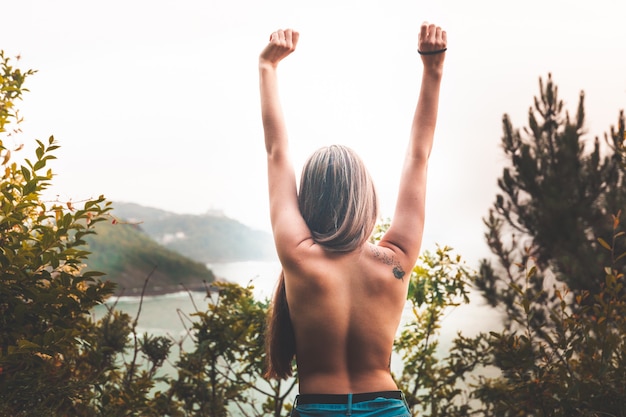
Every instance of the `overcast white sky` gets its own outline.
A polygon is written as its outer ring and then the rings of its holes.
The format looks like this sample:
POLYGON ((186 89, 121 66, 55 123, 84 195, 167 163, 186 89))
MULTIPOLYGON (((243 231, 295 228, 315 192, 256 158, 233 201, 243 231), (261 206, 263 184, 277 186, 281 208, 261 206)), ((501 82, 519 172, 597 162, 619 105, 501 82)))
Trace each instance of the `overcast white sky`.
POLYGON ((485 253, 483 220, 497 192, 496 180, 505 161, 500 150, 501 116, 509 112, 516 127, 525 126, 527 111, 538 91, 538 79, 551 71, 569 111, 575 112, 580 90, 585 90, 589 138, 602 134, 616 123, 619 110, 626 107, 626 4, 623 0, 427 1, 320 0, 313 2, 278 0, 182 0, 36 1, 22 0, 3 3, 0 46, 9 56, 21 55, 20 67, 40 70, 25 85, 31 90, 20 105, 24 133, 17 139, 29 147, 21 154, 28 158, 33 139, 54 136, 62 147, 56 152, 54 194, 76 201, 101 194, 114 201, 133 202, 176 212, 200 214, 215 208, 255 228, 269 230, 264 153, 258 94, 257 58, 273 29, 291 27, 301 32, 298 50, 280 66, 280 87, 297 168, 316 147, 337 142, 352 146, 366 160, 379 190, 384 216, 392 215, 400 167, 419 86, 421 66, 415 47, 421 21, 437 22, 447 30, 449 43, 436 139, 430 165, 425 249, 433 249, 436 242, 450 245, 471 260, 485 253))

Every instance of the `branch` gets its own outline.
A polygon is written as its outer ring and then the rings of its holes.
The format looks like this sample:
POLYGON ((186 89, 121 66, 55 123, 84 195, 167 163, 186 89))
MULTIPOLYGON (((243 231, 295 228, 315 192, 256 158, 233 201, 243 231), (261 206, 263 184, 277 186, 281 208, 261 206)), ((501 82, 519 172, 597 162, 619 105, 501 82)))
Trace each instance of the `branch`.
POLYGON ((132 326, 132 330, 134 342, 134 349, 133 356, 127 376, 125 386, 129 388, 133 378, 139 349, 138 346, 137 334, 136 329, 141 312, 145 293, 147 285, 157 266, 155 265, 151 271, 145 279, 140 298, 140 301, 137 314, 133 322, 132 326))

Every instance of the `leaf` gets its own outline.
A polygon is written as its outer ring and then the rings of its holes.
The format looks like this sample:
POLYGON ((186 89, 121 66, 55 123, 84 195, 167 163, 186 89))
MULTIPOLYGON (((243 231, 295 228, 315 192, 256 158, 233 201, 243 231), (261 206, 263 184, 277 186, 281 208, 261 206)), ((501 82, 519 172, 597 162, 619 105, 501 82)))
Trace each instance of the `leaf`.
POLYGON ((42 347, 41 346, 32 342, 31 341, 22 339, 23 340, 19 340, 17 344, 20 349, 31 350, 39 349, 42 347))
POLYGON ((606 249, 610 251, 612 250, 611 246, 603 239, 599 237, 598 239, 597 237, 598 242, 606 249))
POLYGON ((36 190, 37 185, 35 181, 28 181, 24 186, 22 192, 23 195, 28 195, 32 193, 36 190))
POLYGON ((45 167, 46 163, 45 159, 39 159, 35 164, 33 168, 34 171, 37 171, 45 167))
POLYGON ((82 276, 86 278, 93 277, 97 277, 107 275, 103 272, 97 271, 88 271, 82 274, 82 276))
POLYGON ((30 181, 31 177, 30 172, 27 167, 23 166, 22 165, 21 170, 22 174, 24 178, 26 181, 30 181))
POLYGON ((44 151, 43 144, 39 141, 37 141, 40 147, 36 148, 36 155, 38 159, 41 159, 43 156, 44 151))

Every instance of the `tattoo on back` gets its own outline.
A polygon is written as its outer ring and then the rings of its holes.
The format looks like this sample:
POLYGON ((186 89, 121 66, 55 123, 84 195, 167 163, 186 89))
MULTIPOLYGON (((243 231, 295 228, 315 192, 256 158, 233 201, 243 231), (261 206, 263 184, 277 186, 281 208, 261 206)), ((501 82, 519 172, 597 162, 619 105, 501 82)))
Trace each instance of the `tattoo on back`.
POLYGON ((405 275, 405 271, 402 268, 399 262, 395 260, 393 256, 389 256, 383 252, 376 246, 371 246, 373 254, 376 258, 380 259, 384 264, 388 265, 393 266, 392 271, 395 278, 402 280, 405 275))
POLYGON ((393 271, 394 277, 397 279, 401 279, 402 281, 405 274, 405 273, 399 265, 398 266, 394 266, 393 271))

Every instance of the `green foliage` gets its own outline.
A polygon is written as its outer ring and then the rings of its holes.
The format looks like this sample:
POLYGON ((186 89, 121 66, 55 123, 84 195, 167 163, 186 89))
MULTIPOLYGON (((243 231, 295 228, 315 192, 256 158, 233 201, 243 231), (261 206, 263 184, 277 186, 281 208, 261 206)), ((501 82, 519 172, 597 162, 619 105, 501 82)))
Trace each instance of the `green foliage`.
MULTIPOLYGON (((148 336, 137 337, 136 322, 126 315, 111 311, 100 321, 94 322, 91 317, 92 308, 102 302, 114 292, 114 284, 98 280, 102 273, 84 268, 89 254, 84 248, 88 237, 95 234, 95 225, 109 219, 110 204, 101 196, 78 204, 43 201, 42 194, 49 186, 54 174, 47 166, 58 146, 52 136, 46 142, 36 141, 35 159, 25 159, 21 165, 13 161, 14 153, 22 147, 10 150, 0 141, 3 168, 0 183, 0 393, 0 416, 94 416, 165 415, 169 405, 159 394, 151 392, 157 381, 156 372, 168 355, 171 342, 164 338, 148 336), (128 352, 132 353, 130 360, 119 360, 128 352)), ((19 133, 18 127, 7 129, 11 122, 17 125, 22 122, 13 106, 23 91, 22 82, 35 71, 23 73, 9 65, 9 59, 0 53, 2 64, 0 104, 0 132, 19 133)))
MULTIPOLYGON (((482 401, 490 415, 507 416, 598 416, 602 415, 621 416, 626 415, 626 341, 623 337, 626 332, 626 294, 624 290, 624 276, 618 265, 626 253, 617 254, 615 250, 617 242, 625 237, 624 232, 619 230, 619 216, 614 216, 614 237, 611 245, 606 245, 613 262, 612 266, 606 268, 604 284, 596 294, 585 291, 577 295, 569 294, 566 289, 554 289, 558 304, 551 310, 545 326, 539 330, 531 325, 532 307, 537 301, 521 288, 517 290, 517 302, 524 311, 522 318, 516 320, 516 330, 507 330, 500 333, 493 332, 487 337, 492 351, 490 362, 503 372, 498 378, 484 378, 476 391, 476 396, 482 401)), ((527 265, 525 274, 527 282, 531 280, 536 269, 531 265, 527 265)))
POLYGON ((488 416, 626 416, 626 344, 623 337, 626 331, 626 294, 624 286, 626 247, 620 226, 626 195, 624 180, 624 112, 619 113, 618 127, 605 136, 608 156, 601 159, 599 142, 596 138, 592 152, 585 154, 582 139, 584 114, 582 93, 576 119, 572 122, 557 97, 557 89, 549 76, 546 88, 540 80, 540 96, 529 113, 529 125, 524 139, 505 116, 503 146, 512 163, 498 182, 503 194, 499 195, 485 223, 488 229, 487 241, 499 264, 495 269, 489 261, 482 261, 477 284, 490 304, 504 307, 506 318, 504 330, 480 335, 473 340, 486 344, 483 365, 495 367, 500 374, 493 377, 481 376, 472 394, 482 405, 480 412, 488 416))
MULTIPOLYGON (((428 251, 423 252, 411 273, 408 295, 412 316, 394 342, 394 350, 402 359, 402 370, 400 375, 393 375, 399 387, 405 394, 406 400, 413 415, 448 416, 467 416, 471 414, 468 395, 469 388, 464 385, 465 379, 484 362, 488 353, 488 347, 482 338, 473 339, 464 337, 460 334, 454 341, 448 353, 442 352, 439 346, 439 332, 443 318, 452 309, 469 302, 469 293, 475 273, 469 269, 459 255, 453 255, 451 247, 437 247, 434 254, 428 251)), ((380 240, 390 225, 389 220, 376 225, 371 241, 374 243, 380 240)))
POLYGON ((483 360, 479 346, 480 342, 458 336, 449 356, 442 358, 438 350, 439 344, 437 338, 444 314, 462 303, 469 303, 468 293, 472 278, 472 274, 463 263, 460 256, 452 256, 450 247, 437 248, 435 255, 427 251, 420 256, 418 263, 412 271, 408 297, 412 308, 413 318, 408 322, 395 342, 395 350, 401 355, 403 362, 403 369, 398 381, 399 387, 404 391, 407 402, 414 415, 425 413, 432 416, 467 415, 470 409, 465 395, 466 389, 460 384, 469 372, 473 371, 483 360))
POLYGON ((254 300, 251 287, 245 288, 235 284, 220 283, 211 287, 209 294, 210 301, 206 312, 198 311, 192 315, 199 320, 193 322, 191 335, 193 338, 195 350, 181 354, 180 360, 177 364, 178 378, 171 381, 170 394, 179 399, 188 416, 227 416, 236 409, 238 414, 246 416, 281 415, 286 398, 295 386, 295 379, 287 383, 265 380, 262 376, 265 370, 265 346, 264 335, 269 303, 254 300))
POLYGON ((546 83, 539 79, 540 92, 528 114, 528 127, 521 132, 513 127, 508 115, 504 115, 502 144, 505 154, 510 160, 510 166, 505 168, 498 184, 501 190, 485 222, 488 230, 486 236, 490 248, 497 259, 498 264, 495 268, 490 261, 484 260, 476 283, 491 304, 505 304, 513 317, 521 313, 512 302, 514 295, 510 284, 520 285, 516 262, 521 259, 523 264, 530 256, 535 259, 537 271, 534 287, 527 289, 539 294, 548 270, 575 291, 584 290, 597 291, 603 281, 596 278, 596 272, 609 263, 606 252, 594 238, 610 236, 612 223, 606 220, 610 214, 618 212, 626 203, 626 185, 620 163, 623 159, 618 151, 623 141, 623 112, 619 120, 621 128, 606 136, 606 156, 602 157, 600 143, 596 137, 590 152, 585 149, 584 132, 584 94, 581 93, 576 116, 572 120, 558 97, 558 89, 549 74, 546 83))
MULTIPOLYGON (((4 51, 0 51, 0 133, 6 133, 8 124, 15 123, 14 128, 8 132, 19 133, 19 129, 17 126, 22 120, 19 116, 18 112, 15 107, 15 102, 21 99, 22 93, 29 91, 22 86, 27 77, 33 75, 36 71, 30 70, 23 72, 18 68, 14 68, 11 64, 11 59, 5 56, 4 51)), ((2 150, 6 152, 7 150, 3 145, 2 150)), ((5 160, 4 165, 9 160, 5 160)))
MULTIPOLYGON (((46 168, 47 162, 55 158, 51 153, 58 148, 52 136, 46 143, 38 141, 34 160, 25 159, 23 166, 11 161, 14 157, 0 140, 0 150, 4 155, 2 177, 0 181, 0 393, 0 415, 38 415, 71 413, 76 410, 76 404, 88 397, 95 370, 84 368, 81 363, 87 353, 84 348, 93 336, 89 313, 93 306, 102 302, 114 289, 111 284, 98 281, 99 272, 82 272, 82 265, 88 254, 82 247, 86 236, 94 233, 94 225, 103 220, 110 209, 103 197, 84 202, 82 208, 64 207, 57 203, 48 204, 40 198, 52 178, 52 171, 46 168)), ((13 102, 21 96, 23 81, 32 71, 24 73, 12 68, 2 52, 2 65, 0 107, 0 132, 7 132, 8 124, 20 122, 13 102)))
POLYGON ((139 313, 133 321, 128 314, 117 312, 112 306, 95 327, 96 336, 91 347, 91 363, 100 365, 101 370, 97 379, 93 381, 90 402, 86 405, 87 415, 120 416, 138 415, 143 416, 158 416, 169 415, 174 416, 177 409, 176 404, 161 391, 155 391, 156 383, 167 383, 168 379, 157 374, 159 370, 168 356, 173 342, 166 337, 144 334, 140 337, 136 330, 139 313), (131 359, 119 360, 129 353, 131 359))

